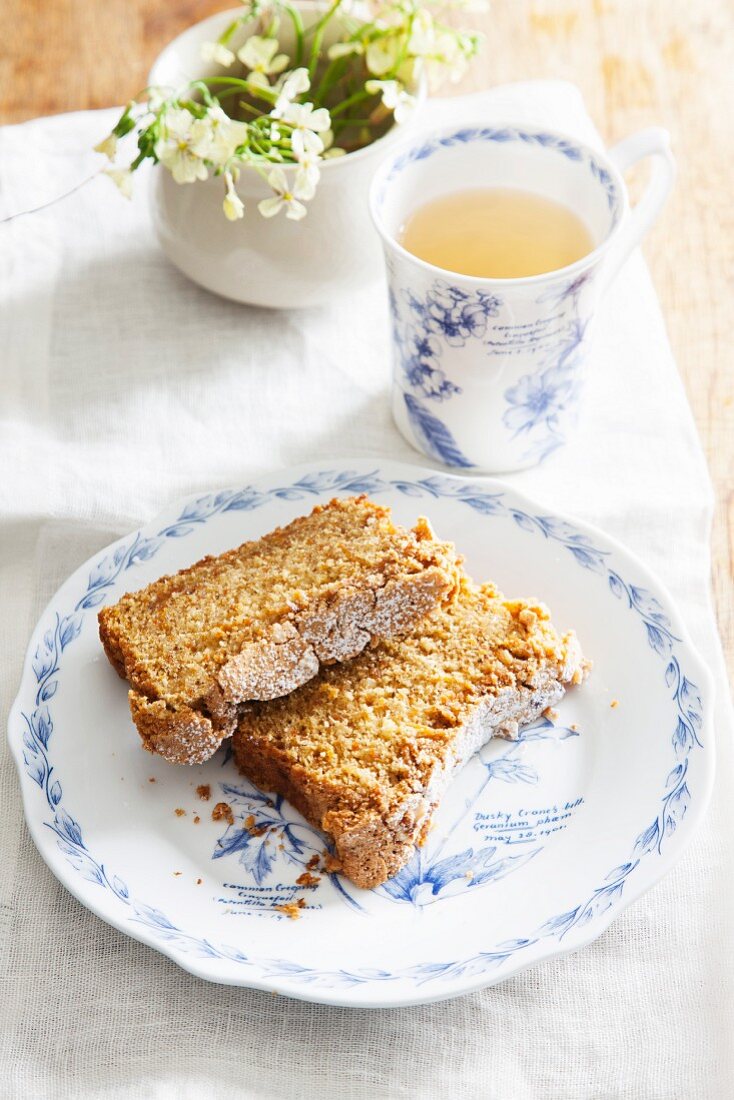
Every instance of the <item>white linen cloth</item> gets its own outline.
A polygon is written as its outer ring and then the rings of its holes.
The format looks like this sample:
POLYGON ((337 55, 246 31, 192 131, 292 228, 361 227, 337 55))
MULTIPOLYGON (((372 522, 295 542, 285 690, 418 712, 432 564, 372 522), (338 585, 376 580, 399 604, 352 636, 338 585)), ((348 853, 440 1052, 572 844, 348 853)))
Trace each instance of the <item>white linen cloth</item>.
MULTIPOLYGON (((709 532, 712 496, 705 464, 644 262, 638 254, 629 262, 605 302, 580 436, 541 467, 507 479, 540 500, 602 526, 637 552, 666 582, 717 679, 718 779, 712 807, 697 837, 672 873, 619 918, 595 944, 485 991, 433 1006, 367 1011, 315 1006, 244 989, 209 985, 102 923, 73 900, 44 866, 25 830, 14 768, 4 745, 0 759, 0 1094, 20 1098, 341 1097, 478 1097, 498 1100, 727 1097, 734 1095, 732 1055, 734 992, 734 771, 725 673, 709 599, 709 532)), ((69 573, 94 552, 184 494, 247 482, 259 473, 304 460, 354 455, 385 456, 421 462, 392 425, 387 398, 390 371, 386 307, 382 286, 311 312, 275 314, 218 300, 188 282, 166 262, 153 240, 143 185, 126 204, 106 179, 96 179, 55 206, 0 226, 2 424, 0 432, 0 537, 3 593, 0 620, 0 707, 5 715, 16 690, 28 636, 47 600, 69 573)), ((0 217, 37 205, 73 187, 99 166, 89 148, 110 129, 114 111, 42 119, 0 131, 0 217)), ((466 100, 432 104, 435 122, 509 119, 546 124, 598 141, 575 88, 556 82, 512 85, 466 100)))

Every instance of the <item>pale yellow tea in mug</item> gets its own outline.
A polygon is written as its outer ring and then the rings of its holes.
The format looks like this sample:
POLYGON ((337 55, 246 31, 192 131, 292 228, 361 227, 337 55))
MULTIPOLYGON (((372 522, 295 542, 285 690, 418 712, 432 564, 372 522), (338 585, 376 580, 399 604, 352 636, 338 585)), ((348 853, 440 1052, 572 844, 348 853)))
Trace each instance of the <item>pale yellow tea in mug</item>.
POLYGON ((586 226, 570 209, 555 201, 531 192, 515 189, 487 188, 454 192, 426 203, 410 215, 401 230, 399 240, 403 247, 420 259, 446 270, 482 278, 516 278, 537 275, 562 268, 582 258, 593 250, 594 243, 586 226))

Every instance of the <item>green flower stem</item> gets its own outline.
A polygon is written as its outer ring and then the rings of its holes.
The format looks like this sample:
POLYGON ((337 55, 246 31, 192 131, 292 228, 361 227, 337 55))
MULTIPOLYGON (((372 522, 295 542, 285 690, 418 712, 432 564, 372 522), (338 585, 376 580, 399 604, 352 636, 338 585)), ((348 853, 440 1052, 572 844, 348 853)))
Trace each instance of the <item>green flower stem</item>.
POLYGON ((356 104, 361 103, 368 99, 372 98, 372 95, 366 91, 360 91, 350 96, 331 110, 330 112, 332 119, 342 114, 356 104))
POLYGON ((325 14, 311 27, 306 30, 306 36, 320 32, 328 23, 343 3, 343 0, 333 0, 333 2, 325 14))
POLYGON ((241 90, 243 89, 256 98, 261 98, 270 104, 275 104, 278 95, 272 89, 268 90, 257 84, 253 85, 249 81, 233 77, 207 77, 202 79, 197 83, 202 83, 214 85, 224 85, 241 90))
POLYGON ((217 40, 219 44, 228 45, 232 37, 241 26, 245 26, 259 16, 259 4, 253 4, 249 12, 246 12, 230 23, 217 40))
POLYGON ((379 30, 375 22, 366 23, 349 20, 345 16, 345 22, 351 23, 353 30, 348 34, 347 41, 351 41, 364 40, 368 39, 375 30, 379 30))
POLYGON ((208 108, 206 104, 199 103, 193 100, 182 98, 179 102, 181 107, 187 110, 196 118, 203 118, 205 115, 208 108))
MULTIPOLYGON (((250 113, 251 114, 256 116, 248 125, 255 124, 259 119, 263 117, 258 109, 245 101, 239 100, 238 105, 241 109, 250 113)), ((239 94, 239 90, 235 90, 234 92, 226 93, 218 97, 220 101, 234 94, 239 94)))
POLYGON ((157 158, 152 148, 148 151, 140 151, 137 157, 133 160, 129 166, 131 172, 136 171, 138 167, 142 164, 144 160, 149 158, 153 160, 154 163, 157 163, 157 158))
POLYGON ((332 60, 326 68, 313 97, 315 105, 319 106, 323 105, 325 97, 334 85, 337 84, 344 74, 348 57, 340 57, 332 60))
POLYGON ((210 92, 203 80, 198 80, 191 83, 189 87, 190 91, 196 91, 201 94, 206 106, 210 107, 214 105, 214 101, 210 92))
POLYGON ((324 26, 315 33, 312 45, 308 68, 309 76, 310 80, 313 80, 320 57, 322 41, 325 28, 324 26))
POLYGON ((408 54, 408 44, 413 31, 415 19, 415 13, 413 12, 410 16, 407 30, 403 40, 403 46, 394 69, 396 74, 399 71, 406 59, 408 54))
POLYGON ((303 58, 304 46, 304 26, 299 10, 289 3, 283 3, 283 7, 290 18, 293 25, 295 40, 295 67, 301 67, 303 58))
POLYGON ((339 120, 334 124, 333 131, 335 136, 350 127, 365 126, 373 126, 383 123, 389 112, 382 119, 376 120, 369 117, 365 118, 352 118, 339 120))

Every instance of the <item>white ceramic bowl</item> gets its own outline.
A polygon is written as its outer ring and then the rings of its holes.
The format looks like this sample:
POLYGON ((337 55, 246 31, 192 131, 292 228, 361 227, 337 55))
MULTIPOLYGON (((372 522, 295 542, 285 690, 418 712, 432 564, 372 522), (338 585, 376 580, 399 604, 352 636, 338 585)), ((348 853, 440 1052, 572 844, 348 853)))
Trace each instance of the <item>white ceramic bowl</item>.
MULTIPOLYGON (((156 168, 152 185, 153 217, 158 239, 168 258, 189 278, 214 293, 240 302, 275 308, 294 308, 324 304, 336 294, 353 291, 383 276, 380 242, 371 222, 368 207, 369 183, 378 164, 414 122, 417 110, 410 122, 396 126, 370 146, 340 158, 325 161, 317 193, 308 206, 308 215, 298 223, 281 216, 266 220, 257 211, 257 202, 271 193, 263 180, 253 171, 243 170, 237 187, 246 207, 245 218, 233 224, 222 213, 224 186, 220 177, 179 186, 165 169, 156 168)), ((218 66, 201 61, 201 43, 215 40, 240 12, 236 9, 216 14, 183 32, 160 53, 149 74, 149 84, 178 87, 195 78, 223 73, 218 66)), ((298 7, 306 23, 325 10, 321 4, 306 1, 298 7)), ((230 43, 236 50, 252 31, 242 28, 230 43)), ((283 26, 281 40, 287 51, 289 27, 283 26)), ((330 26, 334 39, 338 33, 336 21, 330 26)))

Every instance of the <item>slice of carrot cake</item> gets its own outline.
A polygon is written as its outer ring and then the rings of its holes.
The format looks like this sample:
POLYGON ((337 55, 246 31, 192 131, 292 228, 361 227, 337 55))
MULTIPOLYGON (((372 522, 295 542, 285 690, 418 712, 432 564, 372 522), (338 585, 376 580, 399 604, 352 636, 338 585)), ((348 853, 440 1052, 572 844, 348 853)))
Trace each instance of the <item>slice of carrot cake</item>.
POLYGON ((454 773, 492 736, 512 737, 562 696, 568 685, 581 683, 588 669, 574 633, 560 635, 551 623, 548 610, 538 602, 506 601, 491 584, 477 588, 464 581, 459 599, 435 612, 405 637, 373 647, 349 665, 330 667, 285 699, 244 705, 232 742, 239 769, 261 789, 284 795, 310 822, 332 837, 345 874, 360 887, 373 888, 392 876, 405 864, 426 833, 432 813, 454 773))
POLYGON ((393 523, 389 509, 376 505, 363 496, 329 503, 259 539, 215 557, 208 557, 174 575, 164 577, 99 612, 100 637, 110 661, 131 686, 129 697, 132 716, 146 748, 174 762, 194 764, 204 762, 234 729, 237 704, 251 699, 272 699, 287 694, 317 674, 320 665, 349 660, 374 640, 392 638, 411 628, 438 605, 455 597, 463 573, 453 545, 438 541, 424 518, 410 531, 393 523))

